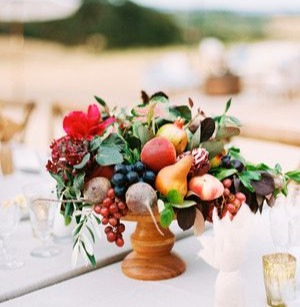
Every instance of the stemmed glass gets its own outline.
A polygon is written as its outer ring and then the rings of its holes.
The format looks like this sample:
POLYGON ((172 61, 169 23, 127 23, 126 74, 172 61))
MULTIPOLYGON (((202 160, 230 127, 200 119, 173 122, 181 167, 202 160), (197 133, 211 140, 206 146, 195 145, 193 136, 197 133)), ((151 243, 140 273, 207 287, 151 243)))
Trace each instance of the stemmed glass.
POLYGON ((277 252, 287 252, 291 250, 298 249, 300 248, 300 186, 294 185, 290 185, 288 189, 288 197, 281 196, 277 199, 274 206, 270 211, 270 221, 271 233, 274 244, 277 252))
POLYGON ((6 246, 6 241, 16 228, 20 218, 20 213, 19 206, 16 202, 12 201, 4 201, 0 203, 0 269, 15 269, 21 267, 24 263, 16 259, 12 253, 10 253, 6 246))
POLYGON ((42 246, 38 247, 31 251, 31 255, 35 257, 39 257, 43 258, 47 257, 51 257, 59 254, 60 250, 54 246, 49 245, 49 240, 51 236, 53 229, 55 217, 57 213, 57 204, 55 190, 52 184, 47 182, 42 182, 35 184, 30 184, 24 187, 23 188, 24 194, 27 200, 30 216, 30 218, 34 233, 42 242, 42 246))

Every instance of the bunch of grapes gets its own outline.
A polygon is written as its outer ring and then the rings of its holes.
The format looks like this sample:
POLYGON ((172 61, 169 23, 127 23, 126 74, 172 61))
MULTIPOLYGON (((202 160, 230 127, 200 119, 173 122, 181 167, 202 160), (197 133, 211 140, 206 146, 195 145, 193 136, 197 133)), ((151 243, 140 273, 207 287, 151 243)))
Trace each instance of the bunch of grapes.
POLYGON ((232 158, 228 155, 226 155, 221 158, 221 162, 220 166, 226 168, 235 168, 238 172, 242 172, 244 169, 245 168, 243 163, 240 161, 236 159, 230 159, 232 158))
POLYGON ((242 204, 246 201, 246 197, 243 193, 239 192, 235 193, 235 194, 231 192, 230 188, 232 187, 233 182, 231 179, 227 178, 222 181, 224 188, 224 192, 223 194, 225 202, 224 200, 223 204, 224 203, 222 210, 221 215, 223 218, 226 214, 228 210, 229 214, 232 219, 237 213, 242 204))
POLYGON ((118 247, 122 247, 124 244, 123 236, 122 234, 125 230, 125 225, 120 222, 121 217, 126 216, 128 209, 126 203, 121 200, 115 196, 115 192, 113 188, 110 188, 107 193, 106 197, 104 198, 102 203, 95 206, 94 211, 98 214, 102 215, 102 224, 107 225, 105 228, 105 232, 107 236, 107 240, 112 243, 113 241, 118 247))
POLYGON ((135 164, 117 164, 114 169, 114 174, 111 181, 114 187, 115 195, 123 200, 125 198, 125 194, 129 186, 135 183, 140 182, 145 182, 153 186, 155 182, 155 173, 152 171, 146 168, 145 164, 138 160, 135 164))

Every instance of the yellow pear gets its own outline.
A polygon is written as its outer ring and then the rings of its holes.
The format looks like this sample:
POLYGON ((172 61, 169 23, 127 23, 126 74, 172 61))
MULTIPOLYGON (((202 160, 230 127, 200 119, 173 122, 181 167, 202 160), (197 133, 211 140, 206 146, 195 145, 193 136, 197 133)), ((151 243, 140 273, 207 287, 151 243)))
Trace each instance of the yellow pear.
POLYGON ((193 163, 194 159, 191 155, 187 155, 174 164, 167 166, 160 170, 156 177, 155 184, 156 188, 161 194, 166 195, 169 191, 174 189, 178 191, 183 197, 187 194, 187 176, 191 167, 193 163))

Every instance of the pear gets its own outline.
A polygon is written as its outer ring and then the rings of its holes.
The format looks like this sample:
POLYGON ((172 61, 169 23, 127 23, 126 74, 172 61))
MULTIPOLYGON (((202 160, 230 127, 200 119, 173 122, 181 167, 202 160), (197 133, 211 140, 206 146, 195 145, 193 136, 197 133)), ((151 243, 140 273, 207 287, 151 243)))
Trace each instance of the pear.
POLYGON ((174 164, 173 165, 167 166, 160 170, 156 177, 155 185, 156 189, 162 194, 166 196, 169 191, 174 189, 178 191, 183 197, 187 194, 187 176, 191 167, 193 163, 194 159, 191 155, 187 155, 174 164))

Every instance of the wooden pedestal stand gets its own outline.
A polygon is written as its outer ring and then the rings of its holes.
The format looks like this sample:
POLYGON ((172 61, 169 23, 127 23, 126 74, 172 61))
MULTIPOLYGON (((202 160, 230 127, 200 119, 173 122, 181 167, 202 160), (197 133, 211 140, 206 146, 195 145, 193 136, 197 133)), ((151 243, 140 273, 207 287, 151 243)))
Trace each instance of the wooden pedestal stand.
POLYGON ((175 235, 168 229, 160 228, 164 234, 164 237, 158 232, 150 216, 151 215, 138 215, 130 213, 123 219, 129 221, 136 221, 137 225, 135 231, 131 236, 131 241, 133 250, 130 254, 126 256, 122 263, 122 270, 124 274, 132 278, 142 280, 160 280, 172 278, 182 274, 185 270, 185 263, 175 254, 170 252, 175 242, 175 235))

